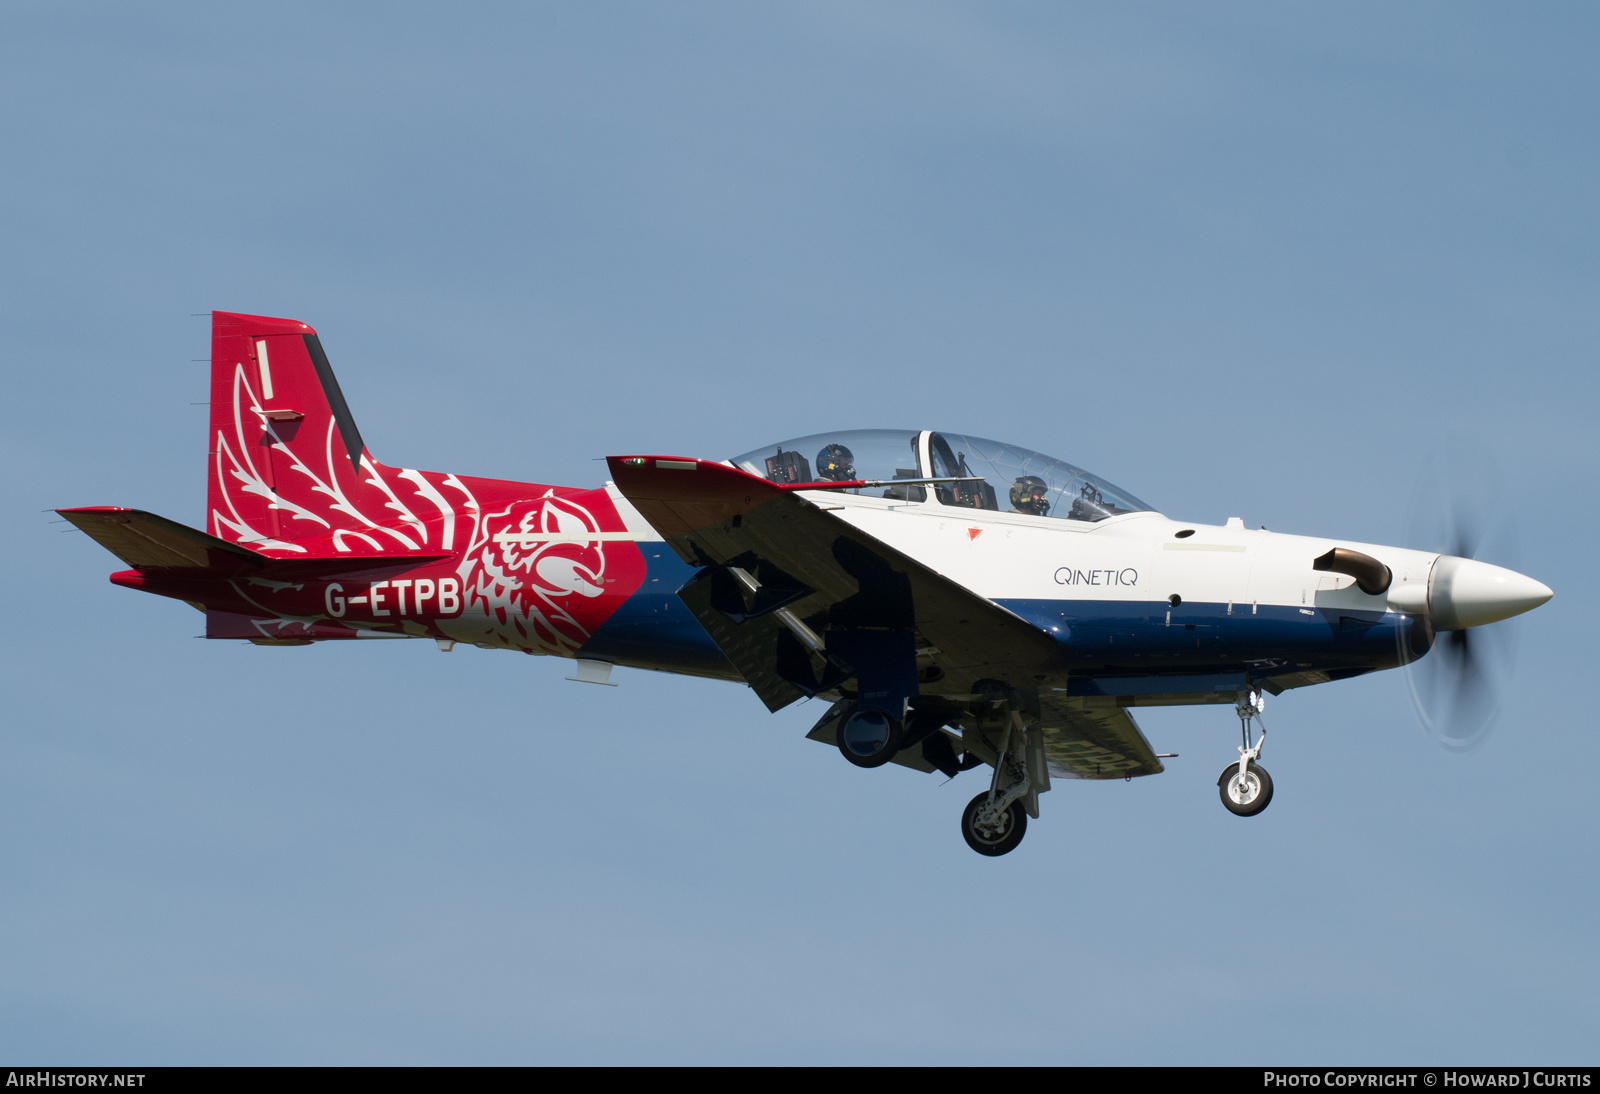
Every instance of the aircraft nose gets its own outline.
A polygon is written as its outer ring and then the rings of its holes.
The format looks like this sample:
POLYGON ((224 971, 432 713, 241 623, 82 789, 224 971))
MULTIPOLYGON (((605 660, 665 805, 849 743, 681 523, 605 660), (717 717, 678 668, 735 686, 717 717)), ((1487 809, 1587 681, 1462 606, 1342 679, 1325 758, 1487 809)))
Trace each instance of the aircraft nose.
POLYGON ((1434 628, 1442 631, 1455 630, 1492 623, 1529 611, 1551 599, 1553 591, 1541 582, 1511 570, 1475 560, 1443 555, 1435 564, 1429 581, 1428 600, 1434 628))

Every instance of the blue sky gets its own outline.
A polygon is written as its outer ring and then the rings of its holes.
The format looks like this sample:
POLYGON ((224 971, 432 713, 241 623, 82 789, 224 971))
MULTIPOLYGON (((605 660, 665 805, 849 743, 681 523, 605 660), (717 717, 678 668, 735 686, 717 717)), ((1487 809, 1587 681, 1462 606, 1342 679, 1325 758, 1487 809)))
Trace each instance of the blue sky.
POLYGON ((1593 1063, 1600 1034, 1592 673, 1596 515, 1597 13, 1587 5, 736 4, 140 6, 12 3, 0 12, 0 312, 6 333, 4 719, 0 734, 0 1057, 37 1062, 1593 1063), (1494 736, 1470 756, 1446 755, 1418 732, 1396 673, 1306 690, 1269 703, 1274 805, 1250 822, 1224 813, 1214 786, 1238 733, 1227 710, 1167 710, 1140 717, 1170 772, 1125 784, 1057 785, 1019 852, 991 862, 967 850, 956 825, 971 782, 856 769, 802 736, 818 712, 804 705, 773 715, 738 687, 620 670, 616 690, 567 683, 568 663, 417 642, 273 649, 198 640, 198 614, 105 583, 117 561, 41 509, 116 503, 202 523, 206 338, 209 308, 296 317, 317 326, 370 448, 389 464, 576 485, 598 483, 607 453, 657 451, 716 457, 831 427, 950 428, 1041 449, 1101 473, 1175 517, 1395 543, 1423 460, 1455 444, 1492 458, 1505 484, 1484 508, 1518 517, 1521 568, 1557 590, 1520 628, 1515 686, 1494 736))

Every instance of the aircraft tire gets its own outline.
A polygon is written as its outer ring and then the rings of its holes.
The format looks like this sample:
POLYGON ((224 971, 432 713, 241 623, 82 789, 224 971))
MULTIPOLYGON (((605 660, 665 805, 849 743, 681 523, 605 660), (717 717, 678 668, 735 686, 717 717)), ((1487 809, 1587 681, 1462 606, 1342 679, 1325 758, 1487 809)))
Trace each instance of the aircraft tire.
POLYGON ((1253 816, 1265 810, 1273 797, 1273 784, 1270 776, 1264 768, 1250 761, 1247 768, 1247 779, 1252 775, 1256 777, 1257 786, 1254 792, 1240 795, 1234 785, 1238 772, 1238 763, 1230 764, 1221 774, 1218 781, 1219 793, 1223 804, 1230 812, 1240 816, 1253 816))
POLYGON ((1012 801, 1005 813, 1005 825, 1003 831, 997 836, 991 833, 981 832, 974 825, 975 818, 981 805, 987 801, 989 795, 987 791, 973 798, 966 807, 962 816, 962 833, 969 847, 980 854, 993 857, 1006 854, 1019 845, 1025 834, 1028 816, 1019 801, 1012 801))
POLYGON ((899 752, 903 735, 903 724, 880 711, 864 710, 853 713, 840 725, 837 734, 838 748, 846 760, 858 767, 875 768, 887 763, 899 752))

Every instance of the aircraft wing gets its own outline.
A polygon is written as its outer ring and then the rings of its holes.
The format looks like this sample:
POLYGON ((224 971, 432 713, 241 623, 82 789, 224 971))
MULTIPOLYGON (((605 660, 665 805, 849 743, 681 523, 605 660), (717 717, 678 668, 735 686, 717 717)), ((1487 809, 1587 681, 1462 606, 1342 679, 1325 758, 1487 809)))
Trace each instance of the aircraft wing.
POLYGON ((834 658, 817 650, 806 634, 825 640, 828 631, 881 630, 914 632, 920 655, 931 659, 953 683, 997 680, 1014 687, 1028 687, 1055 652, 1054 639, 1017 616, 844 521, 790 489, 720 463, 680 458, 634 456, 609 458, 614 484, 684 560, 702 569, 679 595, 771 711, 847 678, 834 658))
MULTIPOLYGON (((1040 714, 1029 722, 1042 730, 1044 757, 1052 777, 1080 779, 1108 779, 1157 774, 1165 767, 1127 710, 1110 698, 1079 698, 1048 690, 1040 692, 1040 714)), ((927 748, 910 747, 900 752, 892 762, 930 774, 938 770, 927 748)), ((816 724, 807 737, 829 745, 835 744, 840 704, 830 709, 816 724)), ((969 718, 962 721, 962 737, 976 731, 969 718)), ((962 749, 961 741, 951 741, 954 749, 962 749)))
POLYGON ((1164 766, 1126 708, 1117 705, 1114 699, 1069 697, 1064 693, 1041 689, 1040 695, 1040 726, 1043 732, 1045 755, 1054 775, 1071 778, 1104 779, 1155 774, 1164 770, 1164 766))

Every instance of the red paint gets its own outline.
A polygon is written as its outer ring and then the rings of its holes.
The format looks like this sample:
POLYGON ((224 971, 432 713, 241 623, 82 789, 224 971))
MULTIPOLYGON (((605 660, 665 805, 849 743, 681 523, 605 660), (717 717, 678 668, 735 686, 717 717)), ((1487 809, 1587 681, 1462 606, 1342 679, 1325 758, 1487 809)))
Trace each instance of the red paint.
POLYGON ((424 635, 544 653, 573 654, 644 580, 645 560, 632 540, 585 539, 588 534, 628 531, 606 492, 387 467, 352 442, 356 435, 349 417, 339 421, 305 339, 316 331, 295 320, 217 312, 213 322, 206 534, 114 506, 61 511, 110 549, 128 555, 135 568, 111 576, 114 583, 196 603, 208 613, 208 636, 280 640, 351 638, 361 631, 424 635), (156 566, 140 559, 141 528, 177 543, 181 553, 156 566))

